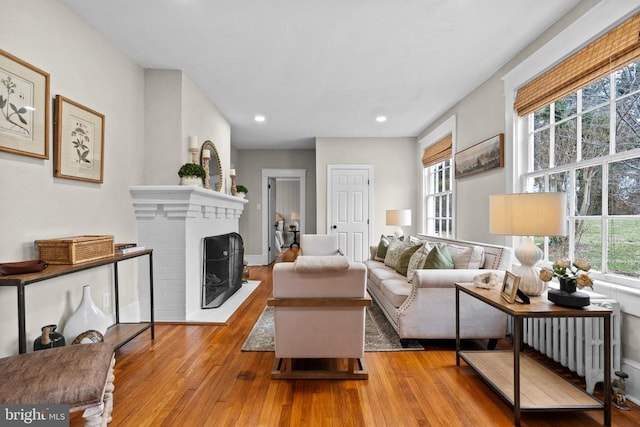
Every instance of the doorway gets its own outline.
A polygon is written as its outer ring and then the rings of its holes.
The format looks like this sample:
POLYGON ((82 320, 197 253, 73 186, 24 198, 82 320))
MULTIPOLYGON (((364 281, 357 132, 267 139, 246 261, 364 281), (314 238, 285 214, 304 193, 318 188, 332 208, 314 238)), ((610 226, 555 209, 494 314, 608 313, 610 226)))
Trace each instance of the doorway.
POLYGON ((262 256, 264 265, 270 264, 275 258, 279 249, 283 250, 289 248, 297 234, 297 238, 305 232, 306 209, 305 205, 306 189, 306 169, 262 169, 262 200, 266 201, 266 205, 263 210, 262 221, 262 256), (282 217, 282 224, 279 228, 276 212, 282 217), (278 236, 281 227, 282 246, 278 247, 280 243, 278 236), (294 188, 298 190, 298 195, 290 195, 294 188), (295 231, 290 229, 290 226, 295 226, 295 231), (278 206, 284 212, 278 212, 278 206))

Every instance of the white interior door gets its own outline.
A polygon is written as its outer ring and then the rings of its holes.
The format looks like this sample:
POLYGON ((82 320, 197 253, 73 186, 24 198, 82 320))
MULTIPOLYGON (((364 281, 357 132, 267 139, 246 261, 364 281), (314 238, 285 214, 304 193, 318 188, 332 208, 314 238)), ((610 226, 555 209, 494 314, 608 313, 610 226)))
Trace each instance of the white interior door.
POLYGON ((354 262, 362 262, 368 258, 368 253, 370 229, 370 199, 372 166, 364 165, 328 165, 328 212, 327 225, 329 234, 337 234, 339 238, 340 250, 354 262))

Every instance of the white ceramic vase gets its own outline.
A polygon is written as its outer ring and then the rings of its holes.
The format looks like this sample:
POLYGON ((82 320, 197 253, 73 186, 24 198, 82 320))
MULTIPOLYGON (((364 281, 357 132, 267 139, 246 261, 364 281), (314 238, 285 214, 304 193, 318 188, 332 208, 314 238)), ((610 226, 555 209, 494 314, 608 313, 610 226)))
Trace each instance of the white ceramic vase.
POLYGON ((64 328, 64 336, 67 344, 70 345, 77 336, 89 330, 95 330, 104 335, 110 325, 108 317, 96 306, 91 297, 90 285, 84 285, 82 299, 77 308, 67 321, 64 328))

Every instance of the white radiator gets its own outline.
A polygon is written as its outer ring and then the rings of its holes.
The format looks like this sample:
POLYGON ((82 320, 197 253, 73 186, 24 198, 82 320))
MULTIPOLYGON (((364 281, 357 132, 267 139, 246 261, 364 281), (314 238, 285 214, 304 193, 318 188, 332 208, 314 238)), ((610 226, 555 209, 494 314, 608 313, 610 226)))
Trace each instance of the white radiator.
MULTIPOLYGON (((581 376, 585 378, 587 392, 593 393, 595 384, 604 380, 604 356, 602 349, 604 342, 604 319, 600 318, 532 318, 523 320, 523 341, 530 346, 581 376)), ((602 306, 612 310, 611 325, 611 355, 612 379, 615 378, 614 372, 620 370, 621 357, 620 322, 621 318, 619 304, 616 300, 604 299, 600 300, 591 300, 592 304, 602 306)))

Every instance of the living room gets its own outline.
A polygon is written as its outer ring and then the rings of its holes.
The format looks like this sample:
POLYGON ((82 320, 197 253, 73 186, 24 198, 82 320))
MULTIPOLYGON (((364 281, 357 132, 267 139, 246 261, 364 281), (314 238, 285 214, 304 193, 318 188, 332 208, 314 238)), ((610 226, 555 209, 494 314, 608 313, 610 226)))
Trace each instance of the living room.
MULTIPOLYGON (((384 223, 385 210, 408 207, 414 211, 413 223, 404 232, 413 235, 424 231, 417 225, 420 206, 422 168, 419 161, 426 146, 453 132, 455 153, 502 132, 505 136, 505 167, 459 180, 455 187, 456 238, 494 244, 512 244, 512 239, 489 233, 489 195, 516 191, 514 135, 512 111, 514 93, 509 93, 559 60, 638 11, 637 1, 582 1, 496 71, 489 78, 413 134, 374 138, 364 135, 353 137, 312 135, 313 147, 277 150, 243 150, 232 145, 233 127, 213 101, 183 71, 140 67, 63 1, 40 0, 4 1, 6 17, 0 31, 4 50, 51 75, 50 97, 60 94, 105 114, 104 182, 99 184, 53 177, 54 110, 49 117, 49 157, 44 159, 0 151, 0 177, 5 193, 0 231, 4 241, 0 251, 1 262, 29 260, 37 256, 33 241, 84 234, 112 234, 120 242, 137 241, 138 230, 129 188, 135 185, 170 185, 178 183, 177 170, 181 164, 190 161, 189 136, 198 135, 199 142, 214 141, 224 170, 237 169, 237 181, 249 188, 248 202, 239 220, 239 230, 245 239, 245 252, 250 259, 264 258, 262 238, 261 168, 307 169, 305 233, 323 233, 328 229, 326 181, 328 164, 373 164, 375 175, 372 240, 393 230, 384 223)), ((31 342, 39 335, 42 324, 63 323, 80 301, 82 284, 90 283, 97 297, 110 292, 112 277, 105 268, 81 272, 71 278, 59 278, 28 290, 27 341, 31 342)), ((640 399, 640 329, 640 304, 638 287, 596 283, 596 291, 623 302, 622 339, 622 370, 629 374, 628 394, 637 403, 640 399)), ((15 288, 0 288, 0 357, 17 354, 15 288)), ((137 289, 123 287, 120 304, 128 318, 139 316, 137 289)), ((134 281, 138 274, 137 267, 123 265, 120 275, 134 281)), ((224 192, 231 191, 227 180, 224 192)))

